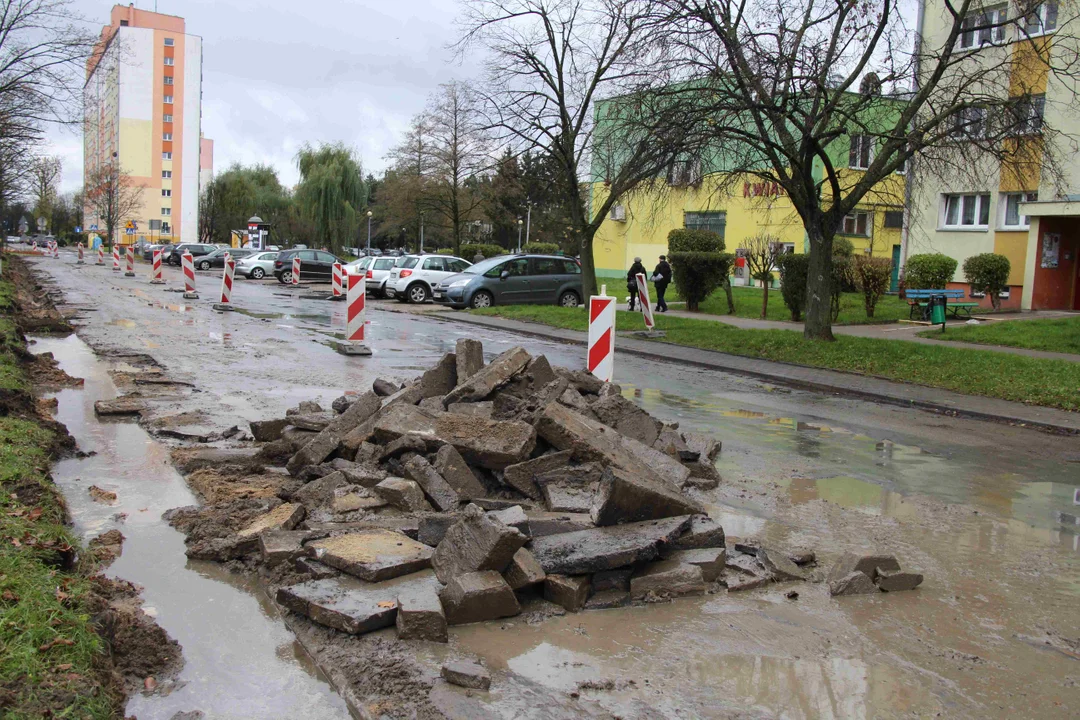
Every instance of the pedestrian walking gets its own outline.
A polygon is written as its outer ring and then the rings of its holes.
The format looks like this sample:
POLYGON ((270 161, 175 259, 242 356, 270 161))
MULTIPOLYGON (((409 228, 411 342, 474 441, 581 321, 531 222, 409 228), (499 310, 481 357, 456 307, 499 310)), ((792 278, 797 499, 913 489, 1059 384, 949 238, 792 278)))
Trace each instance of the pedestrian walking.
POLYGON ((629 311, 634 311, 638 290, 636 275, 640 274, 644 275, 646 270, 639 257, 635 257, 632 265, 627 274, 627 289, 629 293, 628 308, 629 311))
POLYGON ((672 277, 672 270, 670 265, 667 261, 665 255, 660 255, 658 263, 651 278, 655 286, 657 295, 657 303, 655 311, 660 312, 667 312, 668 308, 665 299, 665 293, 672 277))

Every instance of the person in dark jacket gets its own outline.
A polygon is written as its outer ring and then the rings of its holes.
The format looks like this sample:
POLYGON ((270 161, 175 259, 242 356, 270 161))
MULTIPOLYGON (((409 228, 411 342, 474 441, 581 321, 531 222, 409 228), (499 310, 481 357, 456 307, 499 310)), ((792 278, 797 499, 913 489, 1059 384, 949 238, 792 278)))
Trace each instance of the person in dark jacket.
POLYGON ((664 296, 672 277, 672 270, 670 265, 667 261, 665 255, 661 255, 652 277, 656 289, 657 297, 657 304, 655 310, 658 312, 667 312, 668 308, 664 296))
POLYGON ((635 257, 634 262, 629 270, 627 274, 627 289, 629 293, 628 310, 633 311, 637 300, 637 293, 638 289, 636 275, 640 274, 645 275, 647 271, 641 261, 641 257, 635 257))

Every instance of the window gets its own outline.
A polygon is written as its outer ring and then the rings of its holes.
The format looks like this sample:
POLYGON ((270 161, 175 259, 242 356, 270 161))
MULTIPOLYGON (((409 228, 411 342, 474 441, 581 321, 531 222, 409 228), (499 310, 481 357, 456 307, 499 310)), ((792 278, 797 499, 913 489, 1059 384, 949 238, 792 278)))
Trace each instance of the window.
POLYGON ((1057 28, 1059 2, 1045 2, 1033 5, 1025 16, 1025 32, 1029 35, 1038 35, 1051 32, 1057 28))
POLYGON ((171 76, 165 76, 164 78, 163 76, 163 81, 164 85, 169 86, 174 85, 174 78, 171 76))
POLYGON ((170 57, 165 57, 164 60, 164 66, 174 66, 174 58, 170 57))
POLYGON ((459 259, 447 259, 446 262, 448 270, 452 272, 462 272, 470 266, 466 261, 459 259))
POLYGON ((430 258, 425 258, 422 269, 427 270, 444 271, 444 264, 442 258, 428 257, 430 258))
POLYGON ((986 108, 977 106, 970 106, 959 109, 953 116, 953 122, 950 135, 953 139, 978 139, 984 137, 986 125, 986 108))
POLYGON ((166 141, 171 141, 173 138, 172 133, 168 132, 164 132, 166 133, 163 133, 163 140, 166 141))
POLYGON ((1008 108, 1009 120, 1016 135, 1022 135, 1039 134, 1042 129, 1045 107, 1045 95, 1027 95, 1016 98, 1010 99, 1008 108))
POLYGON ((163 122, 169 122, 169 123, 173 122, 173 118, 172 114, 164 114, 163 117, 163 122))
POLYGON ((860 211, 851 213, 844 217, 840 230, 841 234, 869 237, 872 229, 872 214, 868 212, 864 212, 860 211))
POLYGON ((129 26, 129 21, 127 20, 122 20, 121 19, 120 24, 121 27, 125 27, 129 26))
POLYGON ((859 169, 867 169, 870 165, 873 159, 873 137, 866 135, 850 135, 849 160, 849 167, 859 169))
POLYGON ((615 204, 611 206, 610 215, 610 219, 614 221, 625 222, 626 218, 625 206, 621 204, 615 204))
POLYGON ((903 225, 903 211, 885 211, 883 221, 883 227, 890 229, 902 229, 903 225))
POLYGON ((331 264, 337 261, 333 255, 329 253, 318 251, 320 252, 316 252, 316 259, 320 262, 328 264, 331 264))
POLYGON ((554 258, 533 258, 534 267, 533 274, 538 275, 557 275, 562 273, 562 262, 554 258))
POLYGON ((164 46, 167 47, 173 47, 174 45, 174 39, 172 38, 165 38, 164 41, 164 46))
POLYGON ((165 179, 170 179, 172 176, 172 171, 170 170, 163 170, 162 173, 162 178, 165 179))
POLYGON ((990 194, 947 194, 944 195, 942 227, 949 229, 986 229, 989 224, 989 216, 990 194))
POLYGON ((726 222, 726 212, 686 212, 684 215, 684 226, 688 229, 694 229, 707 230, 715 232, 723 239, 725 234, 726 222))
POLYGON ((165 160, 172 160, 172 153, 170 152, 163 152, 162 155, 162 159, 165 160))
POLYGON ((171 189, 162 189, 161 192, 162 197, 171 197, 171 189))
POLYGON ((165 95, 163 98, 163 102, 166 104, 172 104, 173 102, 173 96, 171 95, 165 95))
POLYGON ((667 167, 667 184, 674 186, 686 186, 695 185, 701 182, 702 178, 702 173, 700 160, 692 158, 683 158, 675 161, 667 167))
POLYGON ((1019 205, 1024 202, 1032 202, 1037 200, 1037 193, 1003 193, 1000 198, 1001 212, 1000 228, 1005 229, 1018 229, 1025 230, 1029 228, 1029 218, 1019 214, 1019 205))
POLYGON ((161 210, 161 215, 164 216, 171 216, 171 208, 166 207, 162 207, 161 210))
POLYGON ((581 269, 577 262, 573 260, 563 260, 563 270, 565 274, 581 274, 581 269))
POLYGON ((1005 24, 1008 19, 1008 5, 1001 5, 979 11, 965 17, 961 25, 962 31, 958 41, 959 47, 966 49, 1005 41, 1005 24))

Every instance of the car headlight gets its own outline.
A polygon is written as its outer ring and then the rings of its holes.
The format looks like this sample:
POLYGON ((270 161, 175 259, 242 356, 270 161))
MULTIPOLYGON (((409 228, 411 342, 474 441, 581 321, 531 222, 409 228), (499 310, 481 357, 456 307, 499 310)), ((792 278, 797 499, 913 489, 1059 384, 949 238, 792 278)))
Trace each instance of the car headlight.
POLYGON ((471 281, 468 279, 463 279, 454 282, 449 285, 448 284, 448 288, 456 288, 463 287, 471 281))

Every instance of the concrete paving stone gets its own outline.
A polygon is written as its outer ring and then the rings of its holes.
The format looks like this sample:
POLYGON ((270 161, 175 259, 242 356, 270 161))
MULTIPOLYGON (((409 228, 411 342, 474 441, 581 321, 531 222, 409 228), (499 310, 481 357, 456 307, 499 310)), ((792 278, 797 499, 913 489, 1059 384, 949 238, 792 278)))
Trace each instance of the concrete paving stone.
POLYGON ((460 660, 444 664, 441 669, 441 675, 443 679, 452 684, 462 687, 481 690, 489 690, 491 682, 490 673, 481 665, 473 661, 460 660))
POLYGON ((320 432, 326 428, 337 416, 331 412, 319 412, 321 413, 301 414, 297 414, 289 417, 288 419, 291 424, 296 427, 305 430, 320 432))
POLYGON ((598 419, 593 412, 589 404, 577 389, 572 387, 567 387, 557 399, 559 403, 591 419, 598 419))
POLYGON ((247 468, 252 470, 255 475, 262 467, 260 448, 179 448, 172 451, 171 456, 173 463, 181 474, 187 475, 197 470, 208 468, 220 470, 223 466, 231 466, 247 468))
POLYGON ((539 488, 535 483, 535 479, 546 472, 560 468, 568 464, 572 455, 571 449, 548 454, 506 467, 503 473, 503 482, 512 487, 531 499, 538 500, 542 498, 539 488))
POLYGON ((390 396, 397 392, 401 389, 401 385, 392 381, 382 378, 376 378, 372 385, 372 390, 377 396, 384 397, 390 396))
POLYGON ((336 536, 309 543, 307 547, 310 555, 325 564, 369 582, 376 582, 413 573, 429 567, 431 563, 432 551, 430 547, 409 538, 403 534, 389 530, 372 530, 336 536))
POLYGON ((122 396, 114 399, 99 400, 94 403, 95 414, 99 416, 118 416, 139 415, 148 408, 144 398, 122 396))
POLYGON ((587 601, 584 606, 584 610, 594 610, 611 609, 624 607, 630 604, 631 600, 630 594, 628 590, 612 588, 594 593, 587 601))
POLYGON ((312 536, 309 531, 283 530, 273 530, 259 534, 260 551, 263 562, 269 566, 274 566, 284 562, 292 562, 306 554, 303 542, 312 536))
POLYGON ((610 395, 596 400, 589 405, 601 422, 648 446, 652 446, 657 441, 664 424, 639 407, 632 401, 620 395, 610 395))
POLYGON ((462 402, 452 403, 446 407, 447 412, 490 419, 494 416, 494 401, 482 401, 480 402, 462 402))
POLYGON ((544 598, 559 605, 569 612, 577 612, 583 607, 590 593, 590 575, 570 576, 555 574, 547 574, 544 583, 544 598))
POLYGON ((373 488, 388 477, 387 472, 377 466, 364 463, 358 463, 350 468, 339 468, 339 470, 350 484, 354 484, 367 488, 373 488))
POLYGON ((406 475, 418 484, 431 504, 438 510, 445 512, 457 509, 461 502, 460 496, 423 456, 417 455, 408 459, 404 464, 406 475))
POLYGON ((457 362, 455 353, 446 353, 439 361, 422 375, 420 382, 422 397, 423 399, 446 396, 457 384, 457 362))
POLYGON ((487 494, 486 489, 458 451, 452 445, 446 444, 441 446, 435 454, 434 465, 435 469, 458 494, 462 499, 467 500, 483 497, 487 494))
POLYGON ((432 509, 419 485, 413 481, 397 477, 389 477, 374 486, 375 493, 392 505, 407 512, 418 512, 432 509))
POLYGON ((690 525, 690 515, 551 535, 532 539, 529 548, 546 572, 550 574, 581 575, 643 563, 656 559, 663 548, 669 547, 690 525))
POLYGON ((287 426, 291 424, 289 419, 283 418, 250 422, 249 425, 254 440, 258 442, 270 442, 280 439, 282 432, 287 426))
POLYGON ((783 553, 767 547, 761 547, 757 553, 757 558, 767 572, 779 581, 790 580, 808 580, 810 576, 809 571, 801 568, 783 553))
POLYGON ((720 548, 725 547, 725 535, 723 527, 715 520, 703 514, 693 515, 690 527, 687 532, 678 538, 674 544, 677 549, 711 548, 720 548))
POLYGON ((310 581, 280 588, 277 594, 278 603, 291 611, 309 617, 312 621, 349 634, 362 634, 394 625, 398 608, 397 598, 402 595, 422 592, 426 587, 436 592, 439 586, 432 573, 428 570, 378 583, 369 583, 346 576, 310 581))
POLYGON ((418 407, 435 411, 443 411, 444 409, 442 402, 443 396, 439 395, 423 399, 418 403, 418 407))
POLYGON ((398 457, 408 452, 415 453, 425 453, 427 450, 427 443, 424 438, 416 434, 409 433, 401 436, 387 443, 384 448, 380 456, 380 461, 384 461, 390 458, 398 457))
POLYGON ((830 596, 838 596, 862 594, 871 594, 879 592, 879 588, 875 585, 873 581, 866 573, 859 571, 853 571, 838 579, 829 581, 830 596))
POLYGON ((919 586, 923 581, 923 574, 900 571, 892 572, 879 570, 877 574, 876 583, 879 589, 885 592, 907 591, 912 590, 919 586))
POLYGON ((257 518, 251 523, 237 533, 239 538, 252 538, 263 532, 271 530, 291 530, 303 520, 306 514, 305 509, 302 505, 291 503, 284 503, 267 513, 257 518))
POLYGON ((373 510, 388 505, 386 500, 366 491, 352 490, 343 494, 336 493, 331 502, 331 510, 335 513, 348 513, 363 510, 373 510))
POLYGON ((472 377, 484 367, 483 348, 481 341, 463 338, 457 340, 455 350, 457 379, 459 384, 464 382, 472 377))
POLYGON ((529 530, 528 534, 530 538, 535 538, 588 529, 594 527, 590 516, 586 513, 566 513, 530 510, 526 512, 529 521, 529 530))
POLYGON ((297 452, 318 435, 318 433, 288 425, 282 432, 281 439, 288 441, 293 448, 293 453, 297 452))
POLYGON ((516 591, 543 582, 546 576, 542 568, 531 553, 526 548, 521 548, 514 555, 510 563, 502 575, 511 588, 516 591))
POLYGON ((527 365, 531 357, 523 347, 514 347, 501 354, 447 394, 444 400, 446 405, 456 402, 482 401, 498 388, 507 382, 527 365))
POLYGON ((520 612, 520 607, 513 591, 498 572, 492 570, 467 573, 456 576, 440 591, 440 598, 449 624, 454 625, 478 622, 516 615, 520 612))
POLYGON ((341 440, 340 436, 328 428, 316 435, 287 462, 286 468, 292 475, 296 475, 300 470, 307 466, 320 464, 336 450, 341 440))
POLYGON ((877 571, 898 572, 902 569, 894 556, 882 554, 861 554, 846 552, 836 561, 830 572, 828 578, 829 582, 838 581, 857 571, 865 574, 872 580, 876 577, 877 571))
POLYGON ((448 529, 443 539, 436 548, 432 558, 432 565, 440 581, 446 583, 458 576, 469 572, 490 570, 500 573, 506 569, 517 550, 521 548, 528 539, 520 532, 486 515, 478 506, 470 504, 464 510, 460 519, 448 529))
POLYGON ((436 587, 428 585, 418 588, 411 588, 401 592, 397 597, 398 611, 396 619, 397 635, 400 640, 425 640, 437 642, 448 642, 447 622, 436 587))
POLYGON ((707 583, 716 582, 722 575, 726 566, 726 550, 722 548, 703 548, 677 551, 668 555, 668 559, 685 564, 692 564, 701 567, 703 579, 707 583))
POLYGON ((294 560, 294 567, 297 572, 311 576, 312 579, 322 579, 341 576, 340 572, 309 557, 301 556, 294 560))
POLYGON ((721 453, 722 449, 722 442, 713 437, 702 433, 690 432, 682 432, 681 435, 688 449, 699 454, 701 461, 715 462, 721 453))
POLYGON ((663 560, 648 565, 636 571, 632 577, 630 594, 633 599, 641 599, 650 593, 662 597, 671 597, 702 594, 706 591, 704 576, 701 566, 683 563, 676 560, 663 560))
POLYGON ((418 538, 419 521, 413 517, 401 517, 390 515, 377 514, 363 520, 351 521, 316 522, 309 520, 304 524, 308 529, 318 533, 320 538, 344 534, 374 530, 390 530, 401 533, 414 540, 418 538))
POLYGON ((589 513, 593 505, 595 495, 591 488, 567 484, 559 482, 543 482, 540 487, 544 503, 550 512, 589 513))
POLYGON ((601 592, 609 590, 616 590, 629 591, 630 587, 630 580, 634 571, 633 568, 619 568, 621 569, 603 571, 593 574, 592 579, 592 588, 594 592, 601 592))
POLYGON ((591 517, 596 525, 604 526, 684 515, 704 514, 704 507, 675 488, 647 476, 618 468, 610 467, 605 469, 591 511, 591 517))
POLYGON ((435 548, 441 542, 449 528, 461 518, 460 513, 454 512, 452 513, 434 513, 425 515, 419 519, 418 541, 435 548))
POLYGON ((314 508, 329 504, 333 501, 335 490, 341 487, 351 484, 342 471, 335 471, 316 480, 309 482, 292 494, 292 499, 310 508, 314 508))
POLYGON ((657 438, 652 444, 652 448, 681 461, 685 459, 681 454, 689 449, 678 429, 671 426, 665 425, 661 430, 657 438))
POLYGON ((528 518, 523 509, 520 505, 514 505, 505 508, 488 512, 488 515, 509 527, 513 527, 527 537, 529 534, 528 518))

